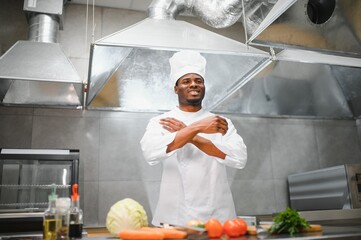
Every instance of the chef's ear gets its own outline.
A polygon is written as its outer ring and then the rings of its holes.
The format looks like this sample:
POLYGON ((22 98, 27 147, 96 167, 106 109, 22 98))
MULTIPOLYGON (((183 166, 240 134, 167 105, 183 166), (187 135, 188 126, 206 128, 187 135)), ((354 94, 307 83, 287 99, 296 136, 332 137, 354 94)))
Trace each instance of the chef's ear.
POLYGON ((178 80, 177 80, 174 86, 174 91, 177 95, 178 91, 178 80))

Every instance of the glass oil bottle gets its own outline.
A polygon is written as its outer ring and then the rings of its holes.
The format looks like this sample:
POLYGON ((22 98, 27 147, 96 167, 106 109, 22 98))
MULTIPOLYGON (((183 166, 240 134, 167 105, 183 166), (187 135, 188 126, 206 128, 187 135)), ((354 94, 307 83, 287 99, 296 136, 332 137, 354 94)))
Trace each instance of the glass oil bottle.
POLYGON ((78 188, 78 184, 74 184, 72 187, 72 191, 71 200, 72 200, 69 214, 70 218, 69 227, 69 238, 71 239, 82 238, 83 220, 83 213, 80 207, 79 200, 78 188))
POLYGON ((48 198, 49 202, 48 208, 45 210, 43 218, 43 239, 46 240, 56 240, 56 202, 57 198, 56 191, 56 185, 52 183, 52 192, 49 196, 48 198))

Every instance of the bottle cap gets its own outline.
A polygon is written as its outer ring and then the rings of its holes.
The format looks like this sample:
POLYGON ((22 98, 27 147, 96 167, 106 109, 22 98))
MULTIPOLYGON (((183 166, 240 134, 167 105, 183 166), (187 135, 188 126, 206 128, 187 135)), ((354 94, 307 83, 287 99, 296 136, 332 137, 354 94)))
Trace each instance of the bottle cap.
POLYGON ((56 185, 54 182, 52 185, 52 191, 50 195, 48 197, 49 201, 56 201, 56 200, 58 196, 56 194, 56 185))
POLYGON ((78 201, 79 199, 78 188, 78 184, 73 184, 72 189, 72 191, 73 195, 72 193, 71 197, 73 201, 78 201))

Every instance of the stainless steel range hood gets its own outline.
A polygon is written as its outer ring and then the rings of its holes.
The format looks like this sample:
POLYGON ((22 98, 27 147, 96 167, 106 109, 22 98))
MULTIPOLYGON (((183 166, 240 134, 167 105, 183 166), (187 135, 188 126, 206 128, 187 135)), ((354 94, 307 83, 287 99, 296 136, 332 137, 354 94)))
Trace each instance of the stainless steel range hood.
MULTIPOLYGON (((130 27, 99 40, 93 44, 89 71, 87 105, 88 109, 108 109, 126 111, 160 111, 167 110, 176 104, 176 98, 172 90, 172 84, 168 80, 169 67, 168 58, 176 51, 182 49, 195 49, 203 53, 208 62, 206 81, 207 93, 204 102, 205 107, 215 112, 281 117, 352 118, 361 117, 361 55, 357 45, 358 27, 347 28, 352 23, 347 23, 340 11, 347 8, 348 2, 342 0, 335 2, 335 7, 330 18, 321 24, 311 13, 321 0, 298 1, 292 0, 266 0, 244 1, 244 13, 242 17, 247 33, 248 43, 252 45, 270 47, 270 54, 223 37, 187 23, 173 19, 178 13, 193 7, 187 0, 182 1, 160 0, 163 4, 155 0, 149 9, 149 18, 130 27), (169 8, 164 12, 164 4, 168 3, 169 8), (180 2, 186 3, 180 6, 172 4, 180 2), (355 36, 348 38, 352 30, 355 36), (347 35, 347 41, 339 37, 347 35), (283 27, 277 29, 277 23, 283 27), (275 38, 263 38, 270 35, 275 38), (156 12, 151 11, 159 7, 156 12)), ((197 11, 190 12, 199 18, 202 6, 197 6, 197 11)), ((209 6, 203 6, 207 15, 212 15, 209 6)), ((211 21, 213 27, 222 26, 221 20, 215 24, 211 21)), ((350 20, 361 15, 351 15, 350 20)))
POLYGON ((43 0, 35 1, 24 0, 24 10, 27 11, 27 16, 29 23, 29 41, 19 41, 8 50, 0 59, 0 104, 7 106, 47 106, 58 107, 81 108, 82 104, 82 82, 78 74, 70 61, 63 52, 60 45, 56 42, 63 5, 63 0, 55 0, 47 1, 43 0))
POLYGON ((242 19, 246 29, 249 43, 258 45, 285 48, 294 48, 309 49, 331 53, 331 54, 357 56, 361 56, 361 0, 355 0, 351 1, 347 0, 281 0, 277 1, 265 0, 257 0, 253 1, 246 1, 245 6, 246 16, 242 19))
POLYGON ((257 75, 241 89, 233 94, 225 101, 214 109, 214 111, 230 113, 249 114, 265 116, 281 116, 288 117, 292 116, 344 118, 352 118, 361 116, 361 58, 354 58, 331 55, 317 52, 294 49, 286 49, 275 55, 274 62, 257 75))
POLYGON ((275 62, 240 90, 215 109, 217 111, 225 110, 229 112, 268 115, 327 117, 344 118, 361 116, 361 13, 361 1, 333 0, 280 0, 276 1, 266 0, 257 0, 253 1, 245 1, 245 14, 242 19, 247 33, 248 43, 252 45, 275 48, 286 49, 275 56, 275 62))
MULTIPOLYGON (((204 102, 204 107, 210 107, 223 101, 229 94, 242 86, 247 82, 258 72, 271 63, 270 54, 252 47, 248 47, 241 43, 227 38, 186 22, 172 19, 173 14, 160 15, 157 1, 150 6, 150 17, 134 25, 99 40, 92 44, 88 80, 88 91, 86 103, 88 109, 107 109, 125 111, 159 111, 168 110, 177 105, 176 96, 173 91, 173 84, 169 79, 169 65, 168 60, 176 50, 193 49, 201 52, 207 60, 206 82, 207 92, 204 102), (157 8, 156 13, 152 12, 155 8, 157 8)), ((201 4, 205 1, 197 1, 201 4)), ((175 12, 180 13, 178 8, 175 12)), ((203 8, 198 7, 199 11, 203 8)))

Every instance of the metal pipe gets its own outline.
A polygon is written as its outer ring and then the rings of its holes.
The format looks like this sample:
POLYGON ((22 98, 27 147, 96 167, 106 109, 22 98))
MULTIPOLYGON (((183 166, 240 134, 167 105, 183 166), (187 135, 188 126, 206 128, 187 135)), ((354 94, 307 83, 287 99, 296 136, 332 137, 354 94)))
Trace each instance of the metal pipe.
POLYGON ((184 10, 184 5, 186 0, 153 0, 151 4, 149 6, 147 11, 148 15, 149 18, 156 19, 161 19, 174 20, 179 13, 183 10, 184 10))
POLYGON ((31 41, 40 42, 57 43, 57 37, 59 29, 59 20, 60 22, 59 16, 39 13, 32 13, 30 14, 29 23, 29 40, 31 41))
POLYGON ((200 18, 203 22, 212 27, 217 28, 223 28, 228 27, 234 24, 239 18, 242 14, 242 0, 211 0, 207 1, 201 0, 153 0, 148 9, 148 17, 158 19, 175 19, 180 12, 184 12, 189 11, 194 15, 200 18))
POLYGON ((193 10, 196 16, 199 16, 201 20, 210 26, 216 28, 223 28, 228 27, 236 23, 242 14, 242 0, 211 0, 209 1, 199 0, 194 1, 193 10))

